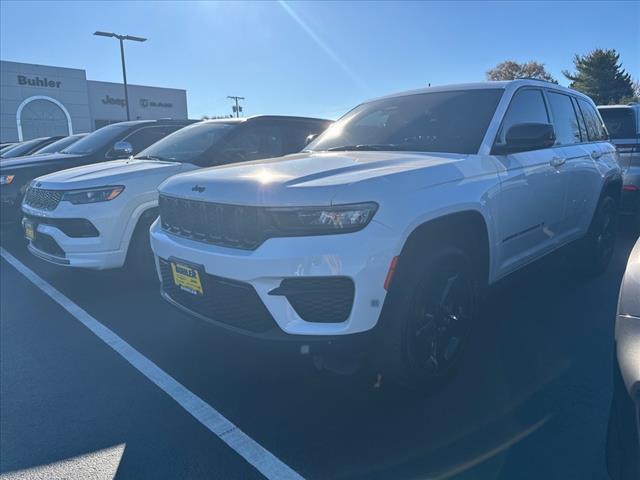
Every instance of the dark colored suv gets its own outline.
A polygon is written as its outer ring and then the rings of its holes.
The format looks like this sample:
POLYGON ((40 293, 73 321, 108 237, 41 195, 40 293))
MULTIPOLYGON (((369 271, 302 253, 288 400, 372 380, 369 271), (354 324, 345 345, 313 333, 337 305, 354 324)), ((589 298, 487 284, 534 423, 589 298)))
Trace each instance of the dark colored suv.
POLYGON ((63 138, 62 136, 54 136, 50 137, 43 137, 32 139, 12 145, 1 153, 0 158, 5 159, 26 156, 30 155, 47 146, 63 138))
POLYGON ((46 174, 65 169, 124 157, 135 154, 171 133, 193 122, 188 120, 143 120, 117 123, 100 128, 58 153, 21 157, 13 159, 4 159, 0 164, 0 217, 3 224, 18 221, 21 217, 20 205, 26 189, 32 179, 46 174))

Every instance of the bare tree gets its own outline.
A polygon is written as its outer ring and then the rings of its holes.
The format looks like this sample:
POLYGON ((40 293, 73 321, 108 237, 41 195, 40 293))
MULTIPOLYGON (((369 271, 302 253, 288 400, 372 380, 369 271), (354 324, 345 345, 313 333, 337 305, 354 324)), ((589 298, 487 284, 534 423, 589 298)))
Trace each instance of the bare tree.
POLYGON ((530 61, 522 64, 512 60, 508 60, 499 64, 492 69, 486 72, 487 79, 492 81, 501 80, 511 80, 523 78, 532 78, 557 83, 556 79, 545 70, 544 64, 534 61, 530 61))

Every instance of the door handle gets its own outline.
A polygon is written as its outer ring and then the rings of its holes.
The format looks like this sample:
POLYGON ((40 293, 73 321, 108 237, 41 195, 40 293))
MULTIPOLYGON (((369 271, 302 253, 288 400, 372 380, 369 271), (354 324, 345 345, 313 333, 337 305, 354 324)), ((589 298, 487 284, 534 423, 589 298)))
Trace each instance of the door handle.
POLYGON ((565 163, 566 162, 566 158, 560 157, 553 157, 550 162, 551 166, 555 167, 559 167, 565 163))
POLYGON ((598 151, 595 151, 595 150, 591 152, 591 155, 592 159, 596 160, 600 159, 603 155, 603 153, 598 151))

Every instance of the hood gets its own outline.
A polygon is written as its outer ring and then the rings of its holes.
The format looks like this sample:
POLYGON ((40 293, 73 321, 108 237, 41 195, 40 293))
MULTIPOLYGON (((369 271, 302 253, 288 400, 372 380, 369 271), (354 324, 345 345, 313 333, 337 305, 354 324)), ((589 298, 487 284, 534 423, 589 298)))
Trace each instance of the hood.
POLYGON ((180 170, 182 164, 175 162, 169 162, 149 160, 123 159, 76 167, 63 170, 39 177, 37 181, 41 183, 43 188, 59 189, 86 188, 128 182, 138 177, 157 174, 165 177, 180 170))
POLYGON ((52 162, 63 161, 71 161, 76 158, 82 157, 82 155, 67 154, 59 153, 53 153, 51 154, 44 154, 19 157, 0 159, 0 170, 10 170, 12 171, 30 167, 37 166, 52 162))
MULTIPOLYGON (((457 154, 434 154, 410 152, 317 152, 296 154, 274 159, 204 169, 171 177, 159 187, 160 192, 167 195, 213 202, 248 205, 328 205, 339 192, 354 184, 377 181, 410 181, 406 188, 420 187, 460 178, 463 174, 456 165, 468 156, 457 154), (429 175, 437 167, 444 173, 429 175), (408 174, 417 170, 424 171, 422 175, 408 174)), ((372 198, 359 200, 376 200, 372 198)))

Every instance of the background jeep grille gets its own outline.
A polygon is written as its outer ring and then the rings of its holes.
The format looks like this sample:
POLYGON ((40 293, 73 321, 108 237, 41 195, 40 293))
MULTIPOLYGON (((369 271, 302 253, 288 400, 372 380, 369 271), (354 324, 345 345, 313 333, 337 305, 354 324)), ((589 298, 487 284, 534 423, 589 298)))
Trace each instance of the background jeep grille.
POLYGON ((64 192, 59 190, 52 190, 30 187, 27 190, 25 197, 25 204, 36 209, 47 210, 53 210, 57 207, 63 196, 64 192))

